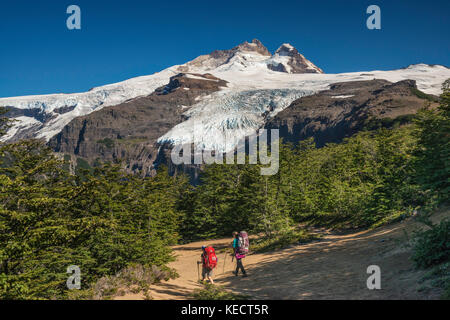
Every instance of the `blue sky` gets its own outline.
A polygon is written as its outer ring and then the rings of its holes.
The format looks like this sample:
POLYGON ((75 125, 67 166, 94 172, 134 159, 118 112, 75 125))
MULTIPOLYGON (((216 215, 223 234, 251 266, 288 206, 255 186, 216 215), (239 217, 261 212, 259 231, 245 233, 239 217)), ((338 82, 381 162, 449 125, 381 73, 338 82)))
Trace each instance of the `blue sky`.
POLYGON ((98 86, 156 72, 175 64, 180 64, 217 49, 228 49, 246 40, 259 39, 273 53, 281 43, 289 42, 308 58, 327 73, 331 73, 381 69, 394 69, 420 62, 450 66, 450 1, 377 0, 291 1, 250 1, 242 0, 216 1, 212 0, 176 1, 129 0, 125 1, 46 0, 32 1, 15 0, 0 2, 0 97, 36 94, 80 92, 98 86), (71 30, 66 29, 66 8, 73 3, 80 6, 82 14, 82 30, 71 30), (376 3, 381 9, 381 30, 367 30, 366 25, 366 7, 376 3))

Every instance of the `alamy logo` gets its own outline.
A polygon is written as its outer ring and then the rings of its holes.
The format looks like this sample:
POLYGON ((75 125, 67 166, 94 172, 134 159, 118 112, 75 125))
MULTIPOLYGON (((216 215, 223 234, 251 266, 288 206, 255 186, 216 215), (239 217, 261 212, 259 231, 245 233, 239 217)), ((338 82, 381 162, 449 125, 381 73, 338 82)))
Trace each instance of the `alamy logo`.
POLYGON ((66 25, 69 30, 73 30, 75 29, 80 30, 81 28, 81 10, 79 6, 75 5, 71 5, 67 8, 66 13, 68 14, 72 14, 67 18, 66 23, 66 25))
POLYGON ((375 5, 371 5, 367 8, 366 13, 368 14, 372 14, 367 18, 366 25, 369 30, 377 29, 381 29, 381 11, 379 6, 375 5))
POLYGON ((176 144, 171 151, 171 160, 176 165, 187 164, 246 164, 246 155, 248 155, 248 164, 261 164, 261 175, 275 175, 279 169, 279 130, 277 129, 255 131, 238 140, 233 134, 227 136, 225 133, 217 131, 212 134, 210 128, 208 132, 203 132, 203 126, 198 126, 193 132, 188 142, 181 144, 176 144), (208 141, 211 136, 214 136, 214 142, 208 141), (245 150, 248 143, 248 151, 245 150))
POLYGON ((375 265, 369 265, 367 269, 367 274, 371 274, 368 278, 366 284, 368 289, 370 290, 377 289, 381 289, 381 270, 379 266, 375 265))
POLYGON ((81 272, 79 267, 75 265, 72 265, 67 268, 67 273, 72 274, 67 280, 66 282, 67 288, 71 290, 76 289, 78 290, 81 289, 81 272))

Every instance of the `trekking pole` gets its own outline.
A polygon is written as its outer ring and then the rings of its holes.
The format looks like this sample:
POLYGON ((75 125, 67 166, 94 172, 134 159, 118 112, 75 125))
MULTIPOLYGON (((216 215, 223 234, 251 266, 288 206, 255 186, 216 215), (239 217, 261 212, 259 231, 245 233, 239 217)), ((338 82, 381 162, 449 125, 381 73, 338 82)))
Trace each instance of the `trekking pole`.
POLYGON ((225 269, 226 258, 227 254, 227 250, 225 249, 224 257, 224 261, 222 275, 224 273, 225 269))
POLYGON ((197 264, 198 276, 198 281, 200 281, 200 277, 199 268, 199 264, 197 260, 197 264))

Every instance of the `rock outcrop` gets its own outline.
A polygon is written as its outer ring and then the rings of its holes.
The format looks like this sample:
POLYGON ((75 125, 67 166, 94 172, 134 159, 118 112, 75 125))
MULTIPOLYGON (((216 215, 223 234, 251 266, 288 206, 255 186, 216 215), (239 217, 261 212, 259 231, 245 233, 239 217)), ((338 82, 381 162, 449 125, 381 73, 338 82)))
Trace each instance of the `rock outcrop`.
POLYGON ((317 145, 321 146, 329 142, 339 142, 364 128, 369 129, 374 126, 388 126, 395 123, 402 124, 408 120, 408 115, 413 115, 428 102, 435 104, 436 97, 424 94, 417 90, 414 80, 406 80, 393 83, 383 80, 373 80, 371 81, 357 81, 332 84, 329 89, 310 96, 303 97, 295 101, 287 108, 280 112, 266 123, 265 127, 269 129, 280 129, 280 135, 284 140, 296 143, 301 140, 311 137, 315 139, 317 145))

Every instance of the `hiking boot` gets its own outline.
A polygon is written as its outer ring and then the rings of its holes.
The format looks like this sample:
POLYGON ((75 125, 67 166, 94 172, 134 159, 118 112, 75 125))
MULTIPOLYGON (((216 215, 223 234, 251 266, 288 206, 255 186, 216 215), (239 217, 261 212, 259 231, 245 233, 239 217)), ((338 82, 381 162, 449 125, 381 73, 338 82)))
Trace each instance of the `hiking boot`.
POLYGON ((234 271, 232 273, 236 276, 238 276, 238 272, 234 271))

